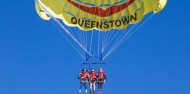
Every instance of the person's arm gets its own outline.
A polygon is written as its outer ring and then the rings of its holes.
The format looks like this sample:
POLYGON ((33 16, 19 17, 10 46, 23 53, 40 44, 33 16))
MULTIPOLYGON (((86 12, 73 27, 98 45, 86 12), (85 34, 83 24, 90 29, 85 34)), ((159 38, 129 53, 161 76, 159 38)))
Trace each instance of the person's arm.
POLYGON ((106 74, 104 72, 104 78, 106 81, 106 74))
POLYGON ((79 72, 78 77, 79 80, 81 78, 81 74, 79 72))
POLYGON ((97 73, 96 76, 97 79, 99 77, 97 73))
POLYGON ((90 80, 90 74, 88 74, 88 80, 90 83, 91 78, 90 80))

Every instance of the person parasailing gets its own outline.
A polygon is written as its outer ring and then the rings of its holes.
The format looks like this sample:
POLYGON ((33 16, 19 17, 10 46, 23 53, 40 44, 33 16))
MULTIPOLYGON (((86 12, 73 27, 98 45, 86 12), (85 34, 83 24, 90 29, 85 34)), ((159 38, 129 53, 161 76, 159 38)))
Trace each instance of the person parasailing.
POLYGON ((90 89, 90 94, 95 94, 96 88, 97 77, 95 76, 97 76, 95 70, 96 69, 91 69, 91 71, 89 75, 89 79, 90 89))
POLYGON ((98 90, 99 94, 102 90, 102 87, 105 82, 106 78, 105 72, 104 72, 102 68, 100 68, 98 73, 97 76, 98 90))
POLYGON ((80 79, 80 86, 79 93, 83 92, 82 91, 82 87, 84 86, 86 94, 87 92, 87 87, 88 79, 89 75, 86 68, 83 68, 81 73, 78 74, 78 79, 80 79))

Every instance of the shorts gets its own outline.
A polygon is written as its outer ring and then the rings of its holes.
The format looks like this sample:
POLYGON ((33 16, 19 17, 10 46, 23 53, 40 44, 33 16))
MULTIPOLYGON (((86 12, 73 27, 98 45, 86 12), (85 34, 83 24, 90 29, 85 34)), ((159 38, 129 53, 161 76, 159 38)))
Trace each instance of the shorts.
POLYGON ((104 83, 104 79, 99 79, 98 82, 102 83, 103 81, 104 83))
POLYGON ((91 83, 96 83, 96 80, 94 79, 89 82, 91 83))

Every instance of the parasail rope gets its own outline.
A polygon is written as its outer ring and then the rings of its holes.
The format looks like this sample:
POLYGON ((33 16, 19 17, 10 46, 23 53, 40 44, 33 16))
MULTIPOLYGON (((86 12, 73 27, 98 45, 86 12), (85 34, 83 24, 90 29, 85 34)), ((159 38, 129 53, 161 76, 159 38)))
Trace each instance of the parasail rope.
MULTIPOLYGON (((102 32, 104 34, 105 34, 104 37, 102 37, 103 39, 102 39, 102 49, 101 49, 101 54, 103 53, 106 47, 108 46, 108 39, 111 31, 111 32, 111 36, 110 36, 110 39, 114 31, 114 30, 111 30, 106 32, 102 32), (112 32, 111 32, 112 31, 112 32)), ((117 34, 118 32, 114 35, 114 38, 112 37, 112 39, 111 40, 113 40, 117 34)), ((117 6, 115 11, 116 11, 119 5, 116 5, 117 6)), ((109 14, 111 12, 111 9, 109 9, 109 14)), ((111 16, 108 17, 111 18, 111 16)), ((111 41, 110 42, 111 42, 111 41)))
MULTIPOLYGON (((122 39, 120 39, 120 41, 116 44, 114 46, 112 46, 112 48, 108 51, 108 53, 102 58, 105 59, 107 56, 110 55, 111 52, 112 52, 126 40, 135 32, 141 27, 142 27, 142 25, 144 25, 153 16, 153 14, 149 18, 145 20, 145 22, 142 23, 141 25, 138 26, 137 29, 134 30, 134 32, 131 34, 126 39, 124 39, 126 37, 126 34, 123 37, 122 39), (123 40, 124 39, 124 41, 123 40)), ((159 2, 156 3, 154 6, 151 8, 150 9, 154 8, 156 4, 158 4, 159 2)), ((131 30, 129 32, 131 32, 131 30)), ((127 33, 127 35, 129 34, 127 33)), ((136 25, 135 26, 136 27, 136 25)), ((143 17, 142 17, 143 18, 143 17)), ((133 30, 133 29, 132 29, 133 30)))
MULTIPOLYGON (((111 32, 110 38, 109 35, 107 39, 106 37, 107 41, 106 39, 107 42, 105 47, 103 48, 102 53, 104 52, 109 45, 113 40, 114 38, 115 40, 115 37, 119 34, 120 34, 119 36, 120 37, 116 39, 115 43, 113 43, 112 47, 113 46, 115 45, 113 44, 116 44, 118 40, 119 40, 122 35, 124 35, 124 33, 128 33, 123 31, 127 29, 120 30, 122 31, 118 31, 117 30, 117 34, 116 32, 115 34, 116 30, 112 29, 114 30, 111 32), (113 32, 114 34, 115 32, 114 36, 112 37, 113 32), (121 34, 119 33, 121 32, 123 32, 121 34), (110 39, 111 38, 113 39, 110 39)), ((133 14, 135 11, 134 9, 133 14)), ((140 6, 139 4, 138 8, 140 6)), ((110 33, 109 31, 108 35, 110 33)), ((142 4, 142 1, 141 2, 142 4)))
MULTIPOLYGON (((100 32, 98 32, 98 54, 99 56, 100 46, 100 32)), ((102 44, 102 41, 101 42, 102 44)))
MULTIPOLYGON (((78 46, 75 47, 74 44, 66 37, 65 34, 57 27, 56 23, 54 23, 53 21, 50 21, 51 23, 54 24, 55 27, 56 27, 56 28, 62 36, 62 37, 64 37, 66 40, 77 52, 82 58, 85 59, 85 56, 82 54, 82 52, 79 50, 78 46), (77 48, 76 48, 77 47, 77 48)), ((75 44, 77 44, 74 42, 75 44)))
MULTIPOLYGON (((77 52, 80 52, 80 55, 84 55, 82 57, 85 57, 85 54, 84 54, 85 53, 84 50, 82 50, 82 53, 80 48, 78 48, 78 45, 76 45, 76 43, 74 42, 73 43, 71 41, 68 42, 74 47, 74 49, 76 49, 77 50, 77 52), (77 47, 78 49, 76 49, 77 47), (75 43, 75 46, 74 43, 75 43)), ((81 34, 78 34, 78 32, 79 30, 76 30, 76 28, 74 28, 75 32, 76 32, 76 34, 72 33, 72 32, 70 32, 76 38, 79 39, 79 41, 82 45, 83 41, 81 40, 81 34), (77 35, 78 35, 78 36, 77 35), (76 36, 77 36, 77 37, 76 36)), ((69 31, 73 31, 70 28, 67 28, 69 31)), ((50 2, 50 4, 54 4, 50 2)), ((76 14, 75 9, 74 12, 76 14)), ((58 31, 62 32, 61 30, 58 31)), ((56 7, 53 5, 53 7, 56 7)), ((66 39, 67 41, 68 39, 66 39)), ((68 11, 68 10, 65 10, 68 11)), ((72 7, 73 7, 73 6, 72 7)), ((74 9, 74 8, 73 8, 74 9)), ((55 10, 56 11, 56 10, 55 10)), ((54 23, 55 24, 55 23, 54 23)))
MULTIPOLYGON (((76 30, 74 27, 75 31, 77 34, 81 44, 83 44, 86 49, 88 48, 84 45, 86 45, 86 41, 85 41, 87 37, 84 36, 84 32, 80 32, 82 31, 78 29, 76 30), (76 32, 76 31, 77 31, 78 32, 76 32)), ((76 11, 75 11, 73 6, 72 7, 73 9, 76 16, 76 11)), ((85 57, 86 52, 84 55, 85 57)), ((81 17, 81 14, 80 15, 81 17)), ((84 52, 84 51, 83 50, 83 52, 84 52)))
POLYGON ((89 52, 91 52, 92 45, 93 41, 93 34, 94 36, 93 31, 94 33, 93 29, 91 33, 90 43, 90 47, 89 52))
MULTIPOLYGON (((107 34, 107 31, 104 37, 105 42, 104 40, 104 46, 102 46, 102 49, 104 49, 106 43, 106 46, 107 44, 106 40, 107 41, 106 39, 107 37, 110 33, 109 31, 107 34)), ((115 10, 115 13, 119 5, 117 3, 116 7, 117 6, 115 10)), ((109 15, 111 11, 111 7, 109 10, 109 15)), ((108 17, 111 18, 111 16, 108 17)), ((112 31, 111 35, 113 33, 112 31)), ((113 31, 114 31, 114 30, 113 29, 113 31)), ((102 52, 103 52, 103 51, 102 50, 102 52)))
POLYGON ((53 16, 45 7, 41 2, 38 1, 40 0, 35 0, 36 2, 37 3, 42 7, 45 12, 49 14, 56 23, 58 25, 71 37, 69 38, 72 38, 83 50, 90 55, 92 54, 88 51, 87 50, 74 36, 60 23, 57 19, 53 17, 53 16))
MULTIPOLYGON (((139 25, 134 31, 132 31, 134 28, 130 31, 128 31, 132 33, 126 33, 119 42, 118 41, 116 45, 114 45, 114 47, 110 49, 108 53, 105 55, 103 59, 104 59, 109 55, 117 48, 124 42, 132 35, 140 28, 154 15, 152 14, 147 20, 146 18, 146 22, 145 20, 141 25, 140 23, 140 27, 139 25)), ((135 28, 137 26, 136 24, 135 28)))

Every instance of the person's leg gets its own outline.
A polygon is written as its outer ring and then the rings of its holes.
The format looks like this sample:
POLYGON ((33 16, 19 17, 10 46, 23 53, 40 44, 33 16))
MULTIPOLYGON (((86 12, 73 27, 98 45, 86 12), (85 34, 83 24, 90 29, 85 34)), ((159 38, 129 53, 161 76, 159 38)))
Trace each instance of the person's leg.
POLYGON ((85 91, 87 94, 87 85, 88 81, 85 81, 84 84, 85 91))
POLYGON ((90 82, 90 94, 92 94, 92 82, 90 82))
POLYGON ((95 92, 96 85, 94 81, 93 85, 93 89, 95 92))
POLYGON ((92 89, 92 83, 90 83, 90 89, 92 89))
POLYGON ((102 80, 100 83, 100 90, 102 90, 103 82, 102 80))
POLYGON ((79 92, 81 92, 83 86, 83 82, 81 80, 80 83, 80 87, 79 92))
POLYGON ((85 80, 84 84, 84 88, 87 89, 87 85, 86 87, 87 83, 85 80))
POLYGON ((93 93, 95 94, 96 88, 96 82, 94 80, 93 85, 93 93))
POLYGON ((99 81, 97 82, 98 86, 98 92, 100 89, 100 82, 99 81))
POLYGON ((82 85, 83 85, 81 81, 80 83, 80 89, 82 89, 82 85))

